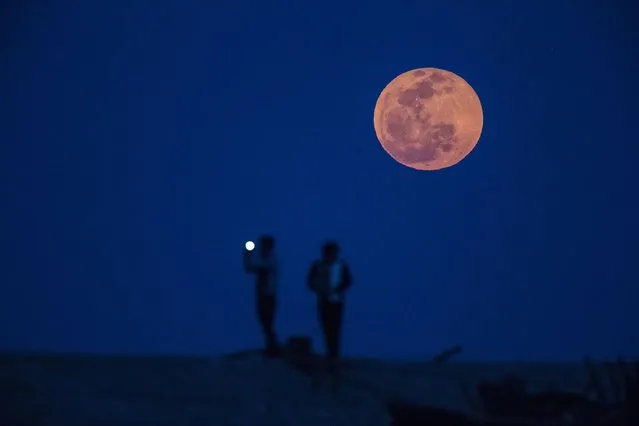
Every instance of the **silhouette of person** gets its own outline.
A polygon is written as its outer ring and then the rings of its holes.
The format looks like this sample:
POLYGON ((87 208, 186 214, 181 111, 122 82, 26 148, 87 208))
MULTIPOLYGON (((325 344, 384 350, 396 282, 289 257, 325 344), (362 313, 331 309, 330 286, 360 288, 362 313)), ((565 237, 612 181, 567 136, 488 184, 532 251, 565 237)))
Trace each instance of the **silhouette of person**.
POLYGON ((275 252, 275 239, 269 235, 260 236, 256 250, 250 251, 245 248, 244 253, 244 267, 246 272, 256 275, 256 284, 255 289, 256 299, 256 310, 259 322, 265 338, 265 343, 264 354, 267 356, 276 356, 278 352, 278 346, 277 336, 274 327, 275 316, 277 304, 277 288, 278 266, 277 258, 275 252))
POLYGON ((335 376, 339 375, 339 364, 341 335, 346 291, 352 284, 352 279, 350 269, 347 263, 339 258, 339 247, 336 242, 328 241, 322 248, 322 254, 321 258, 313 262, 308 272, 307 283, 310 290, 316 294, 318 314, 325 341, 327 366, 329 374, 335 376))

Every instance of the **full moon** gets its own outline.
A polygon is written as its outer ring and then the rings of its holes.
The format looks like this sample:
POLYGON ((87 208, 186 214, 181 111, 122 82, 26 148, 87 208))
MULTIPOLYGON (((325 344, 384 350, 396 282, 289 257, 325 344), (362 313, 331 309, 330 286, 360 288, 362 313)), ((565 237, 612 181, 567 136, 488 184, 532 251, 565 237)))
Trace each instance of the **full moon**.
POLYGON ((478 143, 483 127, 483 111, 478 95, 464 79, 449 71, 433 68, 421 68, 405 72, 394 79, 384 88, 378 98, 374 112, 374 126, 377 137, 385 151, 396 161, 408 167, 418 170, 438 170, 453 166, 465 158, 478 143))
POLYGON ((245 249, 249 251, 252 251, 255 247, 255 245, 253 241, 247 241, 245 244, 245 249))

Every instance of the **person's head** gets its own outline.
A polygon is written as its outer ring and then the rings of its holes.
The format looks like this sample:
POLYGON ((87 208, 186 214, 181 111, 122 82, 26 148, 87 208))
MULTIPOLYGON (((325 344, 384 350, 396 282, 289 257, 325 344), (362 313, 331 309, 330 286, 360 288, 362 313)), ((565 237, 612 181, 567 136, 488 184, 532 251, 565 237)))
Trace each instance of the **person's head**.
POLYGON ((333 262, 337 260, 339 255, 339 248, 338 244, 334 241, 328 241, 323 245, 322 250, 322 256, 325 261, 333 262))
POLYGON ((269 254, 273 251, 275 243, 275 240, 273 236, 268 235, 264 235, 260 237, 260 250, 262 254, 269 254))

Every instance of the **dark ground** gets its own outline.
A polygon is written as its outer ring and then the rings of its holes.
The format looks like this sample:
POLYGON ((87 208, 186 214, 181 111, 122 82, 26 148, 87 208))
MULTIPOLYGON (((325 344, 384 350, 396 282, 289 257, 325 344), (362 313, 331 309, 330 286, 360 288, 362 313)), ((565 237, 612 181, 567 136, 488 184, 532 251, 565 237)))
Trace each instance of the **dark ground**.
POLYGON ((425 403, 471 412, 476 400, 473 390, 477 381, 486 378, 496 378, 509 373, 519 374, 529 380, 531 389, 584 390, 587 380, 586 370, 579 364, 486 364, 454 363, 438 365, 426 363, 398 363, 361 359, 346 359, 343 385, 338 391, 332 390, 326 377, 310 377, 290 367, 285 361, 266 359, 248 353, 244 356, 199 358, 174 357, 67 355, 0 355, 0 426, 113 425, 203 425, 230 426, 347 425, 386 426, 389 422, 385 405, 389 398, 425 403))

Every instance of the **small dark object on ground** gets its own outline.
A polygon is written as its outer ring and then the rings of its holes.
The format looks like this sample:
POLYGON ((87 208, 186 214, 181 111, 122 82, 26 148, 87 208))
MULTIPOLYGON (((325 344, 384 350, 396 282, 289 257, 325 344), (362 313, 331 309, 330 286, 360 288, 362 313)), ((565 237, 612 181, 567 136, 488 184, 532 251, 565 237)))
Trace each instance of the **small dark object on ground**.
POLYGON ((446 362, 455 356, 462 352, 462 348, 459 344, 445 350, 438 354, 434 356, 431 360, 432 363, 442 363, 446 362))
POLYGON ((313 353, 311 336, 292 336, 287 341, 283 351, 287 362, 296 369, 307 375, 311 375, 318 369, 319 365, 318 356, 313 353))
POLYGON ((312 354, 312 340, 310 336, 292 336, 287 340, 286 347, 288 352, 293 356, 299 355, 306 356, 312 354))
POLYGON ((269 358, 277 358, 281 356, 282 355, 282 351, 280 345, 275 343, 276 344, 271 344, 266 347, 263 352, 264 357, 269 358))

